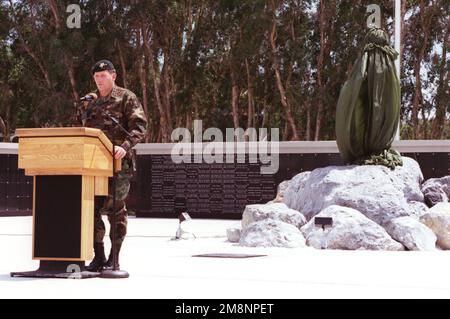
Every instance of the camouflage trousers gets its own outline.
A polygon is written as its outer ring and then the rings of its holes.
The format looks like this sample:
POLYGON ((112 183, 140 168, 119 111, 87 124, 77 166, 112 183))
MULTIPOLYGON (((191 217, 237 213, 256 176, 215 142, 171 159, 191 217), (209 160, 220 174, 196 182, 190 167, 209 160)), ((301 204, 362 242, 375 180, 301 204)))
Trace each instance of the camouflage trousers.
MULTIPOLYGON (((123 170, 117 173, 116 184, 116 199, 114 211, 116 215, 115 227, 116 233, 116 244, 121 245, 127 233, 127 211, 125 202, 129 192, 130 186, 130 177, 128 172, 128 166, 125 161, 122 162, 123 170)), ((111 226, 110 233, 109 235, 112 243, 112 227, 113 199, 112 192, 113 188, 112 182, 112 178, 110 178, 108 187, 109 191, 109 195, 106 197, 99 197, 95 199, 94 224, 94 243, 102 243, 106 232, 105 225, 102 219, 102 214, 107 214, 109 222, 111 226)))

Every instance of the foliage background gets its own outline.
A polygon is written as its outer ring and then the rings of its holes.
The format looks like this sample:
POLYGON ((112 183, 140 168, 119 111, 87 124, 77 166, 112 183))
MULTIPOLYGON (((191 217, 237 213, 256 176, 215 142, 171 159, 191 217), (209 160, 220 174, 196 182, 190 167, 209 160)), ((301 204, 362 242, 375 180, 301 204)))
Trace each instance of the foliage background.
MULTIPOLYGON (((149 120, 148 142, 168 142, 173 129, 177 127, 191 128, 194 119, 203 119, 203 127, 217 127, 223 130, 227 127, 279 127, 283 140, 335 140, 334 123, 336 106, 339 93, 359 53, 366 30, 367 6, 376 2, 382 9, 382 26, 393 36, 393 1, 287 0, 170 0, 76 1, 0 0, 0 133, 7 142, 17 127, 47 127, 68 125, 75 110, 75 101, 95 88, 89 70, 94 61, 104 58, 114 61, 118 74, 118 84, 134 91, 142 102, 149 120), (67 6, 72 3, 79 4, 82 11, 80 29, 67 29, 67 6)), ((450 137, 449 117, 450 93, 449 84, 450 52, 449 48, 450 4, 448 0, 423 1, 402 0, 403 27, 401 56, 402 108, 401 139, 444 139, 450 137)))

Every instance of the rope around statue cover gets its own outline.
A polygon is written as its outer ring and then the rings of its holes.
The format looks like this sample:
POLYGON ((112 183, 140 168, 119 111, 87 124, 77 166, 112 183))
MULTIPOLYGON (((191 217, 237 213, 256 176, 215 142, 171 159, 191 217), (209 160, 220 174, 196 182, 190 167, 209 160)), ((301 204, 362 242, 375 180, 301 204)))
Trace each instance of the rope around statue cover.
POLYGON ((354 164, 361 165, 381 165, 386 166, 393 170, 394 170, 396 166, 403 166, 403 162, 400 153, 393 149, 385 150, 379 154, 367 156, 357 159, 354 164))

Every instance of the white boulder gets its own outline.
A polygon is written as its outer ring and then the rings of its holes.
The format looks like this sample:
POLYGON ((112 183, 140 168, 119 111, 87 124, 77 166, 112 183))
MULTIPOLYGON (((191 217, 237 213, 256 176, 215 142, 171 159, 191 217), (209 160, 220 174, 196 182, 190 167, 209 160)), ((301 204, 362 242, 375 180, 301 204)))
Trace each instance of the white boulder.
POLYGON ((281 221, 292 225, 298 228, 302 226, 306 223, 306 219, 302 214, 295 210, 289 208, 283 203, 271 203, 267 204, 263 204, 247 205, 244 210, 241 223, 242 225, 242 229, 244 229, 250 224, 254 222, 259 221, 270 218, 270 219, 275 220, 281 221))
POLYGON ((244 229, 242 231, 239 243, 241 246, 258 247, 277 247, 292 248, 305 247, 305 239, 299 229, 292 225, 277 220, 265 219, 250 224, 244 229))
POLYGON ((385 230, 390 234, 392 238, 401 243, 409 250, 432 251, 436 249, 436 242, 437 238, 433 231, 422 223, 416 219, 411 217, 406 216, 398 218, 392 220, 386 225, 385 230))
POLYGON ((437 236, 437 243, 441 248, 446 250, 450 249, 450 203, 438 203, 431 208, 427 214, 423 215, 420 221, 430 228, 437 236))
POLYGON ((390 251, 404 250, 403 245, 393 240, 383 228, 356 210, 351 208, 335 205, 331 205, 315 216, 318 217, 332 217, 333 221, 332 227, 324 231, 319 227, 314 224, 314 219, 311 219, 301 230, 307 241, 307 245, 318 249, 322 249, 325 240, 327 249, 355 250, 392 250, 390 251))

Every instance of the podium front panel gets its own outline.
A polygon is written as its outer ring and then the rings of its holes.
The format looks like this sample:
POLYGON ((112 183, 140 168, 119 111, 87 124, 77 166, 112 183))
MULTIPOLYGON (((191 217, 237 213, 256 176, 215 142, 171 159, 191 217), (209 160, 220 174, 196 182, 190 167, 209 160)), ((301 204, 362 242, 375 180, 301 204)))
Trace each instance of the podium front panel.
POLYGON ((81 241, 80 243, 82 224, 81 212, 82 204, 82 176, 35 176, 35 183, 34 221, 33 246, 33 259, 58 260, 79 260, 81 252, 81 241))

